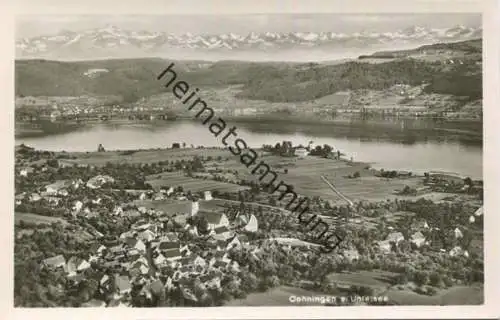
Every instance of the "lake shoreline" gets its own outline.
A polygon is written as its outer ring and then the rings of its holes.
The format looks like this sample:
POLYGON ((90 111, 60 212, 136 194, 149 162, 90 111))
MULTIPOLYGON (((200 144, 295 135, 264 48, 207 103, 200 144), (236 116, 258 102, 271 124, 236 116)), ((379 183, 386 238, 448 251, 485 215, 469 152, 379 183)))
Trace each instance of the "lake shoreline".
MULTIPOLYGON (((431 170, 455 172, 479 178, 483 176, 482 167, 482 138, 462 132, 472 129, 464 125, 457 128, 434 128, 432 123, 423 122, 391 121, 375 123, 368 122, 344 123, 338 125, 324 124, 306 125, 287 122, 233 122, 227 119, 227 127, 237 126, 237 137, 244 138, 250 148, 260 148, 264 145, 274 145, 283 141, 290 141, 297 146, 301 145, 305 146, 312 141, 315 146, 327 144, 345 153, 348 159, 352 156, 355 161, 370 163, 372 167, 423 172, 431 170)), ((221 138, 210 133, 209 128, 198 121, 188 120, 179 120, 160 125, 145 122, 132 122, 99 123, 83 126, 71 132, 30 137, 15 137, 15 144, 23 143, 41 150, 56 151, 75 151, 92 152, 97 150, 97 146, 102 143, 106 150, 160 149, 171 148, 175 142, 188 147, 194 146, 217 147, 223 146, 221 138)))

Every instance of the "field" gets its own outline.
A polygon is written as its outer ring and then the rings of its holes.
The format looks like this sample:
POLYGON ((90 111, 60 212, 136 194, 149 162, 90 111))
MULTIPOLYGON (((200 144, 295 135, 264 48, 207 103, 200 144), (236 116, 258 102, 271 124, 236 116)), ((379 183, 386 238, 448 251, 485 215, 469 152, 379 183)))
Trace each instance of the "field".
POLYGON ((397 275, 391 272, 383 271, 356 271, 358 272, 340 273, 333 273, 328 276, 329 281, 332 283, 343 286, 367 286, 371 287, 377 291, 383 291, 391 286, 391 278, 397 275))
POLYGON ((481 305, 484 301, 484 291, 482 287, 476 286, 455 286, 442 291, 434 296, 428 296, 417 294, 417 293, 405 290, 400 291, 398 290, 392 289, 386 292, 386 294, 389 298, 390 301, 398 305, 481 305))
POLYGON ((68 152, 66 155, 79 157, 76 159, 65 159, 60 161, 69 164, 80 164, 100 166, 104 165, 108 162, 117 163, 151 163, 168 160, 168 161, 185 160, 191 160, 195 156, 216 157, 220 156, 224 158, 231 156, 230 152, 224 149, 210 148, 206 148, 202 149, 161 149, 130 151, 85 152, 68 152))
MULTIPOLYGON (((406 185, 413 187, 421 185, 421 178, 415 177, 403 179, 387 179, 375 177, 373 171, 368 169, 365 163, 355 163, 351 164, 343 160, 334 160, 309 156, 303 159, 282 157, 270 155, 261 152, 256 162, 263 161, 271 167, 286 184, 293 185, 297 193, 308 197, 319 196, 334 202, 341 200, 321 179, 320 175, 325 175, 343 194, 352 200, 362 200, 375 201, 383 199, 397 197, 393 194, 396 189, 402 189, 406 185), (358 171, 362 177, 353 179, 346 177, 358 171), (286 168, 288 173, 283 173, 286 168)), ((169 160, 191 159, 195 156, 211 157, 215 159, 221 157, 224 161, 213 160, 206 163, 206 167, 228 170, 235 170, 239 173, 233 178, 257 181, 260 175, 250 173, 255 166, 248 168, 241 163, 239 157, 233 157, 228 150, 214 148, 208 149, 166 149, 135 151, 119 151, 79 153, 67 153, 79 158, 61 161, 70 164, 104 165, 108 162, 147 163, 169 160)), ((185 177, 182 173, 161 173, 163 174, 149 176, 147 180, 153 187, 164 186, 181 186, 186 190, 194 192, 210 190, 216 190, 224 192, 246 189, 246 187, 229 183, 185 177)))
POLYGON ((290 297, 293 296, 300 297, 304 296, 308 297, 322 295, 321 293, 318 293, 299 288, 290 287, 286 286, 280 286, 280 287, 272 289, 266 292, 260 293, 252 293, 248 295, 245 299, 240 299, 232 300, 225 304, 225 306, 299 306, 314 305, 318 306, 322 304, 319 303, 294 303, 290 302, 290 297))
MULTIPOLYGON (((397 189, 402 189, 406 185, 413 187, 421 184, 421 178, 416 177, 404 179, 388 179, 375 177, 371 170, 366 169, 367 164, 359 163, 355 163, 351 165, 344 161, 313 157, 309 156, 303 159, 291 158, 286 158, 275 156, 264 156, 259 158, 271 167, 275 172, 279 173, 279 178, 289 185, 293 185, 297 193, 310 197, 315 196, 319 196, 332 201, 337 201, 341 199, 321 180, 320 176, 325 175, 344 195, 353 200, 378 200, 396 196, 392 193, 397 189), (352 174, 357 171, 360 173, 361 177, 356 179, 350 179, 345 177, 352 174), (286 175, 284 172, 285 168, 289 171, 286 175)), ((258 180, 259 174, 252 175, 250 170, 254 167, 247 168, 236 159, 225 162, 223 168, 228 169, 238 170, 238 177, 247 180, 258 180)))
POLYGON ((248 187, 238 185, 230 183, 221 182, 212 180, 207 180, 192 178, 186 176, 181 172, 172 172, 170 173, 166 172, 160 174, 152 175, 147 177, 147 182, 155 188, 163 186, 174 186, 172 187, 182 186, 185 191, 197 192, 202 191, 209 191, 216 190, 220 192, 233 192, 235 191, 249 189, 248 187))
POLYGON ((15 215, 15 223, 18 224, 22 221, 39 224, 49 224, 53 223, 60 222, 64 225, 67 225, 68 223, 67 221, 61 218, 44 216, 30 213, 24 213, 16 212, 15 215))

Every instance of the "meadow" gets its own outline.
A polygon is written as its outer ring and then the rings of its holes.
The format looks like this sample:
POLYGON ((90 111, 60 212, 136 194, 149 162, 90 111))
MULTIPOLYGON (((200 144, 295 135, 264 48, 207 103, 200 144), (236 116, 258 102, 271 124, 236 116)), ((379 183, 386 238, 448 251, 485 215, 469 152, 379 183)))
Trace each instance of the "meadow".
POLYGON ((60 222, 64 225, 67 225, 68 223, 66 220, 61 218, 55 217, 44 216, 36 214, 28 213, 15 212, 15 223, 18 224, 22 221, 30 223, 41 224, 48 224, 60 222))
POLYGON ((454 286, 450 288, 442 290, 433 296, 429 296, 421 295, 411 291, 391 289, 384 294, 388 296, 390 302, 397 305, 447 305, 445 306, 454 305, 479 305, 484 303, 484 289, 480 286, 454 286))
MULTIPOLYGON (((422 184, 422 179, 418 177, 390 179, 376 177, 373 170, 368 169, 368 165, 364 163, 355 163, 351 164, 343 160, 337 160, 321 158, 309 156, 303 159, 293 158, 286 158, 275 156, 264 155, 258 159, 263 161, 279 174, 279 178, 289 185, 293 185, 296 192, 302 195, 310 197, 318 196, 335 202, 341 199, 321 180, 320 176, 323 175, 345 195, 352 200, 371 200, 375 201, 387 198, 396 197, 393 192, 398 189, 403 189, 405 185, 412 187, 418 186, 422 184), (355 172, 360 172, 360 178, 347 178, 355 172), (284 173, 286 168, 287 173, 284 173)), ((259 175, 250 173, 252 168, 247 168, 236 158, 225 162, 222 167, 227 170, 237 170, 239 179, 258 181, 259 175)))
POLYGON ((77 157, 76 159, 67 159, 61 160, 62 163, 73 164, 79 164, 99 166, 104 166, 107 162, 118 163, 153 163, 166 160, 170 161, 191 160, 196 156, 202 156, 206 157, 210 156, 216 158, 220 156, 225 159, 230 156, 229 151, 217 148, 190 149, 172 149, 168 145, 169 149, 128 150, 117 150, 102 152, 67 152, 66 155, 77 157))
POLYGON ((186 191, 196 192, 205 191, 211 191, 216 190, 220 192, 232 192, 249 189, 249 187, 241 186, 240 185, 212 180, 208 180, 192 178, 184 175, 184 173, 179 171, 180 172, 166 172, 149 176, 147 176, 146 182, 155 188, 163 186, 171 186, 175 187, 180 186, 186 191))

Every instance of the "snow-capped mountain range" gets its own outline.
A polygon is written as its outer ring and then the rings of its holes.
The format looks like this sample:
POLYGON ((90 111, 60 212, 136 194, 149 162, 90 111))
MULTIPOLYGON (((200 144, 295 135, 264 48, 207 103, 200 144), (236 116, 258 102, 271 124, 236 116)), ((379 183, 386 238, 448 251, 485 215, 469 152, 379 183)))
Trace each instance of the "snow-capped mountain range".
POLYGON ((106 27, 76 32, 72 31, 63 31, 58 34, 16 40, 16 59, 37 58, 64 60, 81 60, 111 58, 161 57, 165 58, 217 60, 247 57, 247 60, 260 59, 274 55, 283 59, 283 54, 293 52, 302 54, 316 51, 326 58, 338 58, 338 54, 348 52, 355 54, 370 52, 381 49, 400 49, 439 42, 450 42, 478 38, 482 37, 482 29, 478 27, 459 26, 443 29, 436 29, 414 26, 399 31, 382 33, 372 32, 359 32, 350 34, 331 32, 300 32, 278 33, 273 32, 253 33, 243 35, 231 33, 212 35, 198 35, 187 33, 179 35, 163 32, 135 31, 125 30, 111 25, 106 27))

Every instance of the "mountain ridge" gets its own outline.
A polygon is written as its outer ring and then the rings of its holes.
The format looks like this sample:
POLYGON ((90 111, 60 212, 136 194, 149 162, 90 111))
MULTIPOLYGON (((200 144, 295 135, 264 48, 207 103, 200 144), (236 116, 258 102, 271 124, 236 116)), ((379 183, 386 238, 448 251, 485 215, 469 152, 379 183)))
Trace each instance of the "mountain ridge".
POLYGON ((176 34, 164 32, 126 30, 110 25, 103 28, 97 28, 80 31, 64 30, 56 34, 16 40, 16 58, 23 59, 43 58, 55 60, 85 60, 118 57, 126 58, 149 57, 186 57, 191 60, 190 56, 208 54, 209 60, 222 60, 226 57, 232 57, 235 53, 259 56, 274 55, 279 56, 279 52, 290 52, 297 51, 305 55, 309 51, 322 51, 322 56, 328 57, 351 51, 356 52, 391 47, 405 47, 438 42, 449 42, 479 38, 483 35, 481 27, 455 26, 450 28, 436 29, 414 26, 392 32, 370 32, 340 33, 331 31, 323 32, 265 32, 259 33, 253 32, 243 35, 234 33, 214 34, 176 34))

